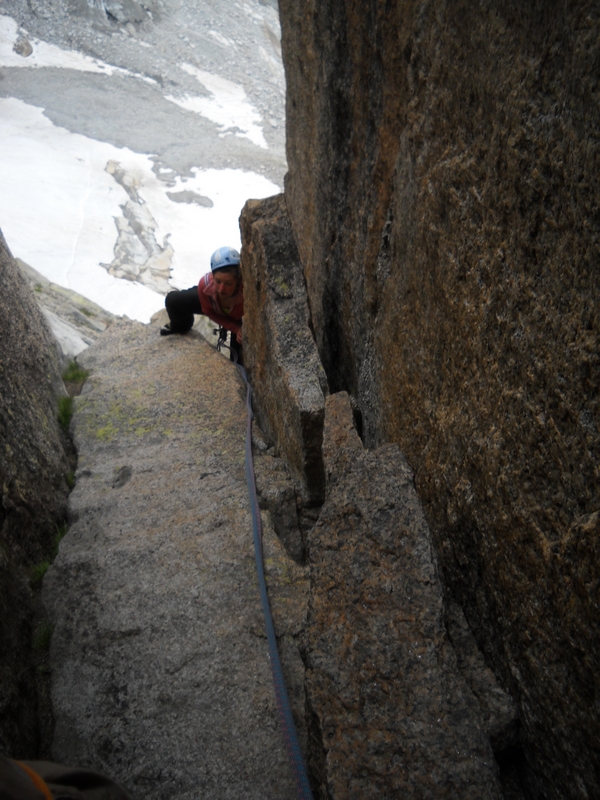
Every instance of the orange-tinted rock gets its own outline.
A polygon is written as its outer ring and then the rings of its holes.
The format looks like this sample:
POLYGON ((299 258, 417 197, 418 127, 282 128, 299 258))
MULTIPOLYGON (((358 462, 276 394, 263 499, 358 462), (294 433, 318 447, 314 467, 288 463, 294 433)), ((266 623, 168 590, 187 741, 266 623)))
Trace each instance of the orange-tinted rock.
POLYGON ((600 796, 600 720, 598 713, 600 642, 598 603, 599 567, 597 513, 600 506, 600 360, 598 354, 600 227, 598 64, 600 56, 600 18, 593 0, 562 4, 451 0, 368 4, 354 0, 324 0, 301 3, 280 0, 287 87, 287 206, 304 271, 316 340, 332 391, 348 390, 362 411, 365 444, 397 443, 415 470, 417 486, 437 549, 446 586, 461 605, 490 666, 519 704, 530 795, 556 799, 600 796))

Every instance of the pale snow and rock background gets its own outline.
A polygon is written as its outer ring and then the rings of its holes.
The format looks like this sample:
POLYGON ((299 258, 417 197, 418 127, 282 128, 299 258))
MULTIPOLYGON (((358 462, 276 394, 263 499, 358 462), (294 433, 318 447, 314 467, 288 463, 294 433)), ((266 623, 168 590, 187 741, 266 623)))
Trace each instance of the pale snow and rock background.
MULTIPOLYGON (((210 254, 223 243, 240 247, 238 219, 244 201, 280 192, 285 171, 284 77, 281 59, 279 22, 275 4, 253 0, 185 4, 169 0, 148 3, 59 0, 43 3, 3 0, 0 4, 0 178, 11 190, 0 197, 0 226, 14 255, 54 284, 73 291, 115 314, 146 322, 162 305, 167 290, 192 286, 208 268, 210 254)), ((69 343, 64 330, 52 326, 74 354, 83 344, 75 333, 69 343)))

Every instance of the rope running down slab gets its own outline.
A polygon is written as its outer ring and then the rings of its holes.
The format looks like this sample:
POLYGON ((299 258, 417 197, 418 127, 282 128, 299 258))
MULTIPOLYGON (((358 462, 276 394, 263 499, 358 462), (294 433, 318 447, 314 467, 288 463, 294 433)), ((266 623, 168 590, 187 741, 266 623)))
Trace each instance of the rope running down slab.
MULTIPOLYGON (((247 425, 245 451, 245 459, 247 483, 250 499, 256 566, 268 642, 271 667, 277 704, 279 720, 284 738, 289 761, 296 783, 298 800, 313 800, 313 795, 311 790, 303 757, 300 747, 284 678, 268 596, 264 567, 262 541, 262 525, 256 489, 252 449, 252 390, 243 366, 237 363, 237 354, 231 349, 232 356, 246 386, 247 425)), ((220 342, 220 346, 228 346, 220 342)))

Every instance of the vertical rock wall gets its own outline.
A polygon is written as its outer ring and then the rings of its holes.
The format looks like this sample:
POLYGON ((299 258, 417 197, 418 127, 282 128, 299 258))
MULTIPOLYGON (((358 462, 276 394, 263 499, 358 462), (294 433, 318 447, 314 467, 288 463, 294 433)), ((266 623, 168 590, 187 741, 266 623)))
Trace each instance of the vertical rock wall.
POLYGON ((57 415, 58 396, 65 393, 59 369, 56 346, 29 288, 0 233, 0 541, 0 748, 3 753, 23 758, 35 756, 38 744, 34 670, 32 662, 32 639, 33 595, 29 581, 31 567, 49 557, 58 524, 65 518, 67 490, 66 477, 69 467, 63 448, 57 415))
POLYGON ((365 444, 398 443, 412 465, 449 592, 459 601, 491 666, 519 703, 529 796, 553 798, 592 797, 600 795, 599 717, 598 713, 599 453, 598 270, 600 222, 598 213, 600 14, 597 3, 440 0, 366 3, 355 0, 280 0, 287 87, 288 162, 287 205, 306 280, 316 340, 332 391, 347 390, 362 409, 365 444))
POLYGON ((244 361, 257 402, 259 419, 262 427, 275 440, 285 453, 304 502, 309 505, 318 505, 324 501, 325 481, 321 451, 327 382, 309 326, 309 317, 303 276, 283 196, 279 195, 263 201, 249 201, 243 209, 240 224, 244 245, 243 268, 245 307, 244 323, 245 337, 244 361))

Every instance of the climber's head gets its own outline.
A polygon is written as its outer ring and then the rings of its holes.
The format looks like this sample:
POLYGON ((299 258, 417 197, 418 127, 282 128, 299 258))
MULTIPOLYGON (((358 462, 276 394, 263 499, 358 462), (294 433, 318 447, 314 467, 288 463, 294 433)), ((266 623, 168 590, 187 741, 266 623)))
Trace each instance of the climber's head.
POLYGON ((238 290, 241 281, 240 262, 240 255, 238 251, 228 246, 224 246, 215 251, 211 258, 211 269, 217 293, 221 298, 225 298, 233 296, 238 290))
POLYGON ((219 270, 222 270, 230 268, 237 268, 239 273, 240 256, 239 252, 233 248, 226 246, 224 246, 215 251, 212 255, 210 265, 213 273, 219 270))

